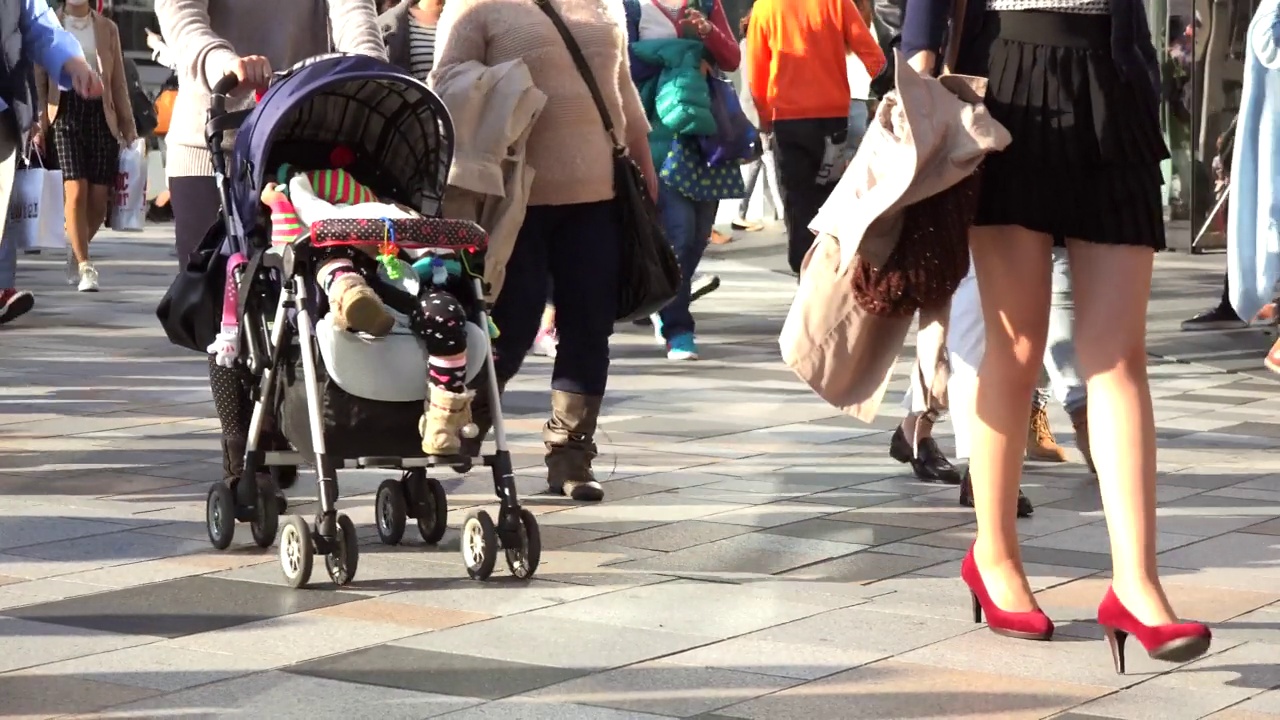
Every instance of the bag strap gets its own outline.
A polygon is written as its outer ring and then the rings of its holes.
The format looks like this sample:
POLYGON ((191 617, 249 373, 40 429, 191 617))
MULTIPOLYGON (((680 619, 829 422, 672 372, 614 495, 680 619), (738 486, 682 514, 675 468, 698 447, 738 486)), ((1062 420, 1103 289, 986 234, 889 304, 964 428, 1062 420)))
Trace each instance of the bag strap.
POLYGON ((625 150, 618 140, 614 125, 596 79, 579 45, 557 11, 553 8, 548 0, 534 0, 536 5, 546 14, 559 33, 578 71, 589 90, 605 129, 613 145, 615 151, 621 153, 625 150))
POLYGON ((958 58, 966 20, 965 14, 967 10, 967 0, 953 0, 951 15, 952 21, 949 29, 948 38, 944 54, 943 69, 943 74, 951 74, 954 70, 955 64, 958 58))

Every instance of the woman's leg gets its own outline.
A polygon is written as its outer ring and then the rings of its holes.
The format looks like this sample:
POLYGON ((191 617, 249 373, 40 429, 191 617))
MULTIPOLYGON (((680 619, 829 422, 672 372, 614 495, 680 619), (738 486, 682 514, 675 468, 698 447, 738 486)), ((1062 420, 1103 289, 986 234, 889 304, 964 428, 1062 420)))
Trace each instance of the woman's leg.
POLYGON ((1093 454, 1098 467, 1100 489, 1109 532, 1113 567, 1112 585, 1119 600, 1145 625, 1159 625, 1177 620, 1159 582, 1157 565, 1155 492, 1156 470, 1155 426, 1147 372, 1146 322, 1154 253, 1150 247, 1095 244, 1081 241, 1068 241, 1074 283, 1077 354, 1081 371, 1087 380, 1088 412, 1093 454))
POLYGON ((506 275, 501 292, 493 308, 492 318, 499 332, 493 343, 498 383, 503 385, 516 375, 537 337, 540 316, 547 304, 549 266, 548 262, 549 242, 556 228, 560 208, 556 206, 535 206, 529 208, 506 266, 506 275))
POLYGON ((86 245, 91 242, 107 221, 110 207, 110 186, 101 184, 90 184, 88 195, 88 231, 86 245))
POLYGON ((580 501, 599 501, 605 494, 593 474, 591 464, 596 452, 594 436, 608 379, 610 338, 616 319, 617 282, 622 231, 612 201, 557 207, 562 215, 549 239, 549 255, 560 345, 552 375, 552 419, 544 426, 543 437, 547 451, 548 485, 552 492, 562 493, 580 501))
POLYGON ((65 224, 72 254, 77 263, 84 263, 89 261, 88 245, 90 236, 90 184, 84 178, 64 181, 64 204, 65 224))
POLYGON ((221 201, 215 180, 212 176, 190 176, 169 178, 170 202, 174 213, 175 245, 179 268, 185 266, 188 256, 196 250, 208 231, 217 220, 221 207, 221 201))
POLYGON ((1019 612, 1033 610, 1036 604, 1022 567, 1015 522, 1022 464, 1026 449, 1028 410, 1041 370, 1046 339, 1050 284, 1050 237, 1015 226, 975 227, 969 237, 980 293, 986 332, 984 353, 979 370, 973 427, 970 468, 978 529, 973 554, 994 603, 1004 611, 1019 612))
POLYGON ((750 204, 760 178, 763 165, 763 159, 757 159, 744 168, 744 185, 745 189, 744 196, 739 205, 736 221, 745 227, 749 212, 750 204))

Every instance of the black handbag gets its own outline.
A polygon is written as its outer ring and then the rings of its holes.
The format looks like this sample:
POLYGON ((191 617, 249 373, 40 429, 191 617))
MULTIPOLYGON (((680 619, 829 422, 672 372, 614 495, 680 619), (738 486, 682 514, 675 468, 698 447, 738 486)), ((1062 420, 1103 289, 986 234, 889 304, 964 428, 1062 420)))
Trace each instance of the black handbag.
POLYGON ((220 249, 225 233, 224 222, 220 219, 210 229, 174 279, 156 309, 156 315, 171 344, 205 354, 219 331, 225 290, 227 257, 220 249))
POLYGON ((662 229, 655 201, 648 195, 642 174, 619 140, 599 87, 581 49, 558 13, 546 0, 535 0, 559 32, 578 70, 590 92, 613 146, 615 202, 619 211, 622 235, 621 240, 616 313, 618 321, 628 321, 646 317, 658 311, 676 297, 681 283, 681 271, 676 257, 662 229))

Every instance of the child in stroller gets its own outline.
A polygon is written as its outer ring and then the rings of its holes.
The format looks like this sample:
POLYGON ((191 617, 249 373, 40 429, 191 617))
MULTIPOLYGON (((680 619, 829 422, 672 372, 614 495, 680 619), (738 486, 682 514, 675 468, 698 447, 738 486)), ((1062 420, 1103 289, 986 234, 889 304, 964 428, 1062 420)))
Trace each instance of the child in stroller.
MULTIPOLYGON (((470 395, 466 386, 467 352, 466 314, 458 300, 463 270, 455 252, 435 247, 420 252, 407 251, 418 260, 410 268, 397 258, 375 255, 378 246, 366 244, 355 246, 367 255, 379 257, 391 280, 419 299, 420 311, 412 314, 411 331, 424 341, 428 354, 429 396, 419 426, 424 454, 435 456, 455 456, 461 451, 461 435, 474 436, 477 431, 470 418, 470 395), (429 289, 418 289, 417 284, 426 283, 429 289)), ((277 177, 288 182, 266 184, 262 194, 263 204, 270 209, 273 245, 293 243, 318 222, 337 219, 375 220, 408 219, 422 216, 403 205, 384 202, 343 168, 351 151, 339 146, 331 155, 332 168, 299 173, 287 164, 280 167, 277 177)), ((391 332, 396 320, 356 266, 355 261, 341 246, 323 249, 315 280, 327 297, 336 328, 383 338, 391 332)))

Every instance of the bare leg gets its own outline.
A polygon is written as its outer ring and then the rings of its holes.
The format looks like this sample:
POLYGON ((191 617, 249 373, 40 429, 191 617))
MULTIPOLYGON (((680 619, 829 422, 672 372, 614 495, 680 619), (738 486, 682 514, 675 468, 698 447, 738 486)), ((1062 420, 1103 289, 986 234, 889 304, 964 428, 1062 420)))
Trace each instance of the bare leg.
POLYGON ((110 187, 103 185, 90 185, 88 189, 88 232, 86 244, 90 242, 104 225, 108 217, 110 198, 110 187))
POLYGON ((88 246, 90 235, 89 224, 90 206, 90 194, 88 180, 72 180, 64 182, 65 198, 64 202, 65 224, 73 255, 77 262, 87 262, 89 258, 88 246))
POLYGON ((974 228, 969 237, 979 289, 985 326, 985 350, 979 367, 972 432, 970 468, 978 529, 974 553, 985 584, 998 608, 1012 612, 1026 612, 1037 607, 1022 566, 1015 523, 1019 487, 1027 439, 1027 413, 1041 370, 1046 341, 1051 284, 1051 238, 1019 227, 1003 226, 974 228))
POLYGON ((1146 247, 1105 245, 1072 240, 1068 247, 1074 281, 1076 346, 1081 374, 1086 378, 1091 447, 1098 471, 1100 490, 1109 532, 1113 567, 1113 586, 1120 601, 1146 625, 1166 624, 1176 619, 1158 579, 1155 533, 1156 522, 1155 499, 1156 465, 1155 428, 1148 376, 1145 342, 1147 312, 1154 252, 1146 247))
POLYGON ((540 332, 546 332, 555 329, 555 323, 556 315, 555 308, 552 304, 547 304, 543 313, 540 325, 540 332))

